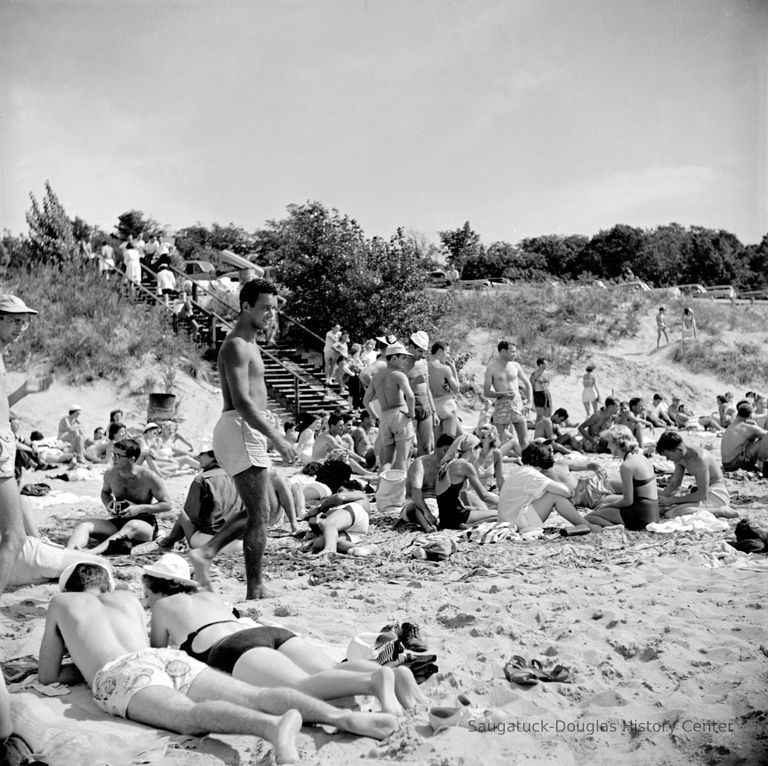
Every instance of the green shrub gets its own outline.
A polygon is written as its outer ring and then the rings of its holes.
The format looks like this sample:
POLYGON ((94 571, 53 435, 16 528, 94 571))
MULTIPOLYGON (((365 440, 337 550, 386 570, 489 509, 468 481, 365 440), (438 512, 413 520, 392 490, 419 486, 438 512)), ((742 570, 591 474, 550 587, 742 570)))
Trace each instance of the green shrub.
POLYGON ((23 369, 32 358, 61 375, 69 382, 81 383, 100 378, 118 380, 125 377, 141 363, 147 361, 160 367, 169 365, 193 368, 199 364, 200 356, 198 349, 185 336, 173 334, 169 311, 156 306, 137 304, 122 294, 116 281, 108 282, 100 277, 92 264, 67 263, 60 267, 38 263, 33 272, 23 269, 6 272, 1 291, 17 294, 39 313, 19 341, 8 349, 6 356, 8 368, 23 369))

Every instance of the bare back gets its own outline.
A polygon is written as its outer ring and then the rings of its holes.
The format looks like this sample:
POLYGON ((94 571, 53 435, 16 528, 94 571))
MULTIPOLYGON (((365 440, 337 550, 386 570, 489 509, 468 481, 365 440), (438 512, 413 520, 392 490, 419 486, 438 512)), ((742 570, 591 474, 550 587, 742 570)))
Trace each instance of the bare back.
POLYGON ((721 441, 721 455, 724 463, 731 462, 741 454, 745 445, 751 441, 759 439, 765 434, 764 430, 757 426, 743 421, 733 421, 727 427, 723 433, 721 441))
POLYGON ((412 486, 420 482, 420 487, 423 497, 435 497, 435 486, 437 478, 437 470, 439 465, 439 461, 435 461, 430 455, 424 455, 413 460, 407 471, 406 480, 406 497, 412 497, 412 486))
POLYGON ((151 645, 158 647, 181 645, 191 632, 201 630, 193 642, 192 649, 197 652, 203 652, 223 637, 250 627, 254 627, 258 624, 247 618, 237 618, 230 607, 219 596, 207 591, 200 591, 192 594, 181 593, 161 598, 153 605, 151 620, 151 645))
POLYGON ((429 385, 433 398, 437 398, 448 395, 453 392, 455 383, 453 373, 450 366, 438 360, 430 360, 428 364, 429 377, 428 379, 429 385))
POLYGON ((57 632, 64 647, 87 682, 91 686, 95 674, 107 663, 122 655, 145 648, 149 645, 144 622, 144 612, 137 598, 127 591, 117 591, 98 595, 85 592, 56 594, 51 600, 48 611, 40 659, 41 666, 51 647, 46 648, 46 640, 50 637, 55 641, 57 632))

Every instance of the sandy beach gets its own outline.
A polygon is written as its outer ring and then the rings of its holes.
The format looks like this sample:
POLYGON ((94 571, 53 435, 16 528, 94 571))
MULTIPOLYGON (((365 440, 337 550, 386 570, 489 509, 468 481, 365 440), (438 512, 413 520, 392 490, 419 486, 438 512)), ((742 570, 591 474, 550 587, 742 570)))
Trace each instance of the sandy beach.
MULTIPOLYGON (((393 531, 394 515, 372 511, 370 539, 375 554, 367 558, 338 557, 326 562, 299 552, 297 540, 276 533, 269 542, 265 563, 273 598, 245 604, 241 556, 220 556, 211 571, 215 588, 247 614, 288 627, 343 652, 352 636, 394 621, 418 623, 440 670, 422 686, 432 705, 457 705, 457 695, 465 694, 479 715, 468 726, 432 733, 425 707, 404 719, 396 734, 382 742, 305 727, 299 740, 302 763, 323 765, 376 763, 441 764, 759 764, 765 762, 766 748, 766 556, 741 554, 725 544, 738 519, 727 519, 721 532, 658 534, 613 530, 576 538, 561 538, 554 523, 541 540, 479 544, 464 538, 448 561, 434 563, 412 559, 410 545, 420 534, 393 531), (569 668, 569 681, 520 686, 506 679, 503 667, 513 655, 569 668), (482 714, 494 710, 493 726, 482 714)), ((16 408, 27 426, 35 423, 52 432, 65 402, 82 400, 85 426, 97 425, 112 406, 123 406, 129 423, 144 423, 146 395, 129 396, 108 386, 77 392, 57 384, 48 394, 27 398, 16 408)), ((270 763, 268 750, 247 737, 211 737, 201 741, 162 737, 163 747, 114 763, 270 763)), ((55 591, 54 583, 10 589, 2 605, 3 656, 10 660, 38 653, 47 601, 55 591)), ((50 481, 52 494, 31 500, 41 532, 63 543, 75 522, 99 510, 99 468, 84 482, 50 481)), ((177 386, 184 418, 180 430, 197 445, 208 438, 220 405, 215 387, 183 378, 177 386)), ((727 481, 739 515, 768 524, 768 481, 733 474, 727 481)), ((136 568, 157 555, 112 557, 118 579, 141 596, 136 568)), ((693 403, 702 410, 720 382, 688 376, 688 390, 696 393, 693 403)), ((579 415, 577 393, 570 378, 555 379, 555 397, 579 415)), ((181 507, 191 478, 191 474, 168 479, 175 510, 181 507)), ((719 455, 719 438, 701 430, 689 438, 719 455)), ((668 372, 658 358, 653 360, 657 380, 668 372)), ((627 381, 638 374, 628 362, 621 368, 627 381)), ((173 514, 160 519, 162 530, 169 530, 173 514)), ((465 423, 477 418, 477 411, 463 410, 465 423)), ((57 764, 55 747, 46 762, 57 764)), ((24 480, 46 480, 41 473, 24 480)))

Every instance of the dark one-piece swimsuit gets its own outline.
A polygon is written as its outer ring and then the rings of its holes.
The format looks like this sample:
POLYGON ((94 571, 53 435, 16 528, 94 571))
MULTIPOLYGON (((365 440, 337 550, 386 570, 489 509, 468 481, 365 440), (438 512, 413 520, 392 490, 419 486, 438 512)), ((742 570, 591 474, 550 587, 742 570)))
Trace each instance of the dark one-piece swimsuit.
POLYGON ((620 514, 623 524, 628 530, 635 531, 640 531, 645 529, 648 523, 659 522, 659 508, 658 499, 651 499, 638 496, 638 488, 646 485, 655 480, 655 475, 648 478, 640 480, 633 478, 633 503, 629 506, 620 509, 620 514))
POLYGON ((459 484, 452 484, 442 493, 436 497, 439 511, 439 529, 460 529, 462 524, 466 523, 470 515, 470 510, 465 508, 459 497, 464 485, 464 479, 459 484))
MULTIPOLYGON (((194 640, 203 630, 214 625, 226 623, 233 620, 220 620, 202 626, 189 634, 179 648, 194 658, 218 670, 231 674, 234 667, 241 656, 251 649, 259 647, 265 647, 277 650, 288 640, 297 635, 283 628, 264 626, 243 629, 222 638, 214 643, 207 649, 201 652, 194 651, 192 647, 194 640)), ((239 617, 235 610, 235 616, 239 617)))

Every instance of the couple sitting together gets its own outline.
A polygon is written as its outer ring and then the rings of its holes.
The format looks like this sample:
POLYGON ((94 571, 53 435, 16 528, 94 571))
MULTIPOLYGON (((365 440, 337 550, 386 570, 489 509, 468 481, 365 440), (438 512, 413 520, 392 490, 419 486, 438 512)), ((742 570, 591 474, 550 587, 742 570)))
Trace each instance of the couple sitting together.
POLYGON ((208 733, 255 734, 273 743, 277 763, 297 762, 296 736, 303 721, 331 725, 349 732, 378 739, 391 735, 402 712, 426 701, 409 669, 382 667, 371 661, 335 663, 311 643, 287 630, 259 625, 237 613, 214 594, 197 589, 184 558, 170 552, 142 570, 145 595, 152 612, 149 638, 146 633, 144 612, 137 598, 126 590, 115 590, 111 571, 106 564, 92 562, 73 564, 60 575, 60 592, 50 602, 40 651, 39 674, 40 682, 73 684, 85 680, 91 687, 96 705, 107 713, 184 734, 199 735, 208 733), (378 699, 382 713, 362 713, 339 708, 324 701, 330 699, 346 702, 355 695, 371 695, 378 699), (63 664, 64 653, 70 654, 73 664, 63 664))

